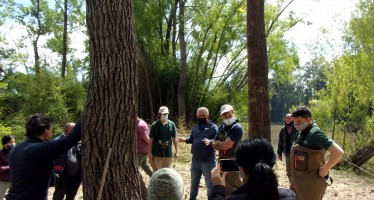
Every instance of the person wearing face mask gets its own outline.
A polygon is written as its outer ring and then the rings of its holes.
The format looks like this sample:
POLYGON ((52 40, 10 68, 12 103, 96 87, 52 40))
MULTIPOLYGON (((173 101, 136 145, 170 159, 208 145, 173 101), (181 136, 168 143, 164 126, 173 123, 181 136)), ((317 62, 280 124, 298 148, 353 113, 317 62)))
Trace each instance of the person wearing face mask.
POLYGON ((298 200, 313 200, 322 199, 326 189, 329 170, 337 164, 341 159, 344 153, 341 147, 337 144, 324 133, 312 119, 312 114, 308 107, 304 106, 299 106, 292 113, 292 117, 296 128, 299 132, 294 146, 292 146, 290 156, 290 162, 292 163, 291 172, 291 184, 290 188, 295 192, 298 200), (330 152, 330 156, 327 164, 325 161, 326 150, 330 152))
MULTIPOLYGON (((224 123, 219 127, 217 136, 215 139, 213 146, 215 150, 219 150, 219 159, 230 159, 235 158, 234 152, 237 145, 241 140, 243 135, 243 130, 241 125, 239 124, 234 115, 234 108, 230 105, 226 104, 221 107, 220 112, 221 118, 223 119, 224 123)), ((225 186, 226 191, 226 195, 230 195, 231 193, 242 185, 242 181, 241 181, 239 172, 228 172, 225 177, 226 187, 225 186)))
POLYGON ((172 163, 172 145, 174 145, 175 149, 174 157, 177 158, 178 156, 178 149, 177 132, 176 127, 174 122, 168 119, 169 111, 167 107, 163 106, 159 108, 159 112, 158 114, 159 120, 155 121, 151 126, 149 138, 148 153, 148 157, 155 162, 157 169, 166 168, 170 168, 172 163))
POLYGON ((10 169, 8 161, 9 153, 11 149, 15 146, 15 140, 14 136, 10 135, 6 135, 2 137, 3 150, 0 150, 0 198, 3 199, 7 190, 8 190, 11 184, 10 181, 10 169))
POLYGON ((191 174, 190 200, 196 200, 198 193, 199 186, 200 180, 202 175, 204 175, 208 196, 210 195, 213 186, 211 180, 210 172, 215 166, 215 151, 212 146, 215 138, 217 134, 218 128, 209 118, 209 110, 205 107, 201 107, 197 109, 197 124, 193 127, 191 135, 187 138, 178 138, 178 142, 185 142, 188 144, 192 144, 191 153, 192 153, 191 174))
POLYGON ((285 115, 285 126, 280 130, 278 144, 278 148, 277 152, 279 161, 282 161, 282 153, 284 153, 286 159, 285 164, 286 162, 286 168, 287 176, 290 182, 290 163, 289 159, 291 147, 294 142, 296 138, 297 132, 298 132, 294 126, 292 119, 292 117, 290 113, 289 113, 285 115))
POLYGON ((267 139, 256 137, 246 139, 239 143, 235 151, 236 159, 239 169, 244 175, 244 184, 229 196, 225 195, 225 187, 226 185, 224 177, 228 175, 226 171, 221 175, 219 166, 212 171, 212 181, 214 186, 212 193, 208 200, 245 200, 249 199, 258 200, 296 200, 295 194, 291 190, 283 188, 279 188, 277 177, 272 168, 276 162, 276 156, 272 145, 267 139))

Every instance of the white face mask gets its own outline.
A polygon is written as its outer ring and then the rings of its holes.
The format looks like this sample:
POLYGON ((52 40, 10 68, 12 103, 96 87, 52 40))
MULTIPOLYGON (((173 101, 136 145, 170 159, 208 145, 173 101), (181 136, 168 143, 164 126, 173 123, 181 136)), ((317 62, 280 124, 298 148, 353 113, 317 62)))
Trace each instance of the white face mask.
POLYGON ((301 124, 295 124, 295 126, 296 130, 301 131, 303 131, 309 124, 306 122, 305 122, 301 124))
POLYGON ((224 119, 224 123, 228 126, 229 126, 235 122, 235 118, 233 117, 229 119, 224 119))
POLYGON ((165 115, 161 115, 160 119, 163 123, 164 122, 168 119, 168 115, 167 114, 165 115))

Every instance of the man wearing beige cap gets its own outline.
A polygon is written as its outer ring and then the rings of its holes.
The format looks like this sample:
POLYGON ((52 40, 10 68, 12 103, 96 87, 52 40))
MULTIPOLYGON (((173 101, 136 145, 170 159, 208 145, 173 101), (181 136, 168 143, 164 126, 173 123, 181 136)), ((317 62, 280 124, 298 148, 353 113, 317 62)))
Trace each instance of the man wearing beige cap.
POLYGON ((150 133, 149 138, 150 138, 149 142, 148 157, 156 163, 157 169, 166 168, 170 168, 172 163, 172 144, 174 144, 175 150, 174 158, 178 156, 177 130, 174 122, 168 119, 169 111, 167 107, 163 106, 159 108, 158 118, 160 118, 152 124, 150 133))
MULTIPOLYGON (((243 129, 234 116, 234 108, 230 105, 226 104, 221 107, 220 112, 221 118, 223 119, 224 123, 219 127, 217 136, 213 145, 214 149, 219 150, 219 159, 231 159, 235 158, 234 152, 237 145, 241 140, 243 135, 243 129)), ((231 193, 242 185, 242 181, 241 181, 239 172, 234 171, 232 172, 227 172, 225 179, 225 185, 226 195, 231 195, 231 193)))

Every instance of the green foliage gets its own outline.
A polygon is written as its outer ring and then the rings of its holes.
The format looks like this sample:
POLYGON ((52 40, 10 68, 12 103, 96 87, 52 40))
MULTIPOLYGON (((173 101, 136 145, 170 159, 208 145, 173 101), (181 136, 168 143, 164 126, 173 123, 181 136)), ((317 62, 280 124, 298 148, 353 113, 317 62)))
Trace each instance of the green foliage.
POLYGON ((16 73, 9 77, 5 86, 4 83, 0 95, 0 107, 1 129, 4 134, 9 132, 17 136, 18 140, 24 139, 24 126, 26 117, 33 113, 43 113, 49 115, 53 120, 56 128, 54 130, 55 132, 61 130, 62 125, 69 121, 75 121, 83 108, 83 100, 85 97, 85 91, 82 86, 82 84, 75 80, 75 76, 68 73, 67 80, 63 83, 59 75, 51 73, 43 69, 39 74, 29 76, 22 73, 16 73))
POLYGON ((313 116, 312 116, 315 120, 319 127, 325 132, 327 132, 328 128, 332 127, 333 119, 332 121, 331 112, 332 114, 331 106, 330 102, 322 101, 312 100, 308 103, 310 103, 310 109, 312 110, 313 116))
MULTIPOLYGON (((187 88, 186 95, 187 120, 192 120, 197 106, 207 106, 211 111, 212 117, 219 119, 218 112, 221 105, 231 102, 237 105, 239 118, 246 120, 248 92, 247 88, 246 21, 246 1, 240 0, 220 0, 218 1, 192 1, 186 9, 185 16, 186 25, 185 30, 187 50, 187 88)), ((153 97, 152 101, 155 107, 161 104, 176 105, 177 102, 171 100, 177 98, 178 85, 173 83, 179 83, 179 45, 176 37, 179 33, 177 27, 172 26, 178 14, 174 0, 161 2, 152 0, 145 2, 140 0, 135 2, 136 29, 140 53, 140 61, 149 73, 149 87, 153 97), (175 74, 168 71, 174 69, 175 74), (165 99, 166 94, 170 100, 165 99), (176 49, 170 48, 174 46, 176 49)), ((275 81, 283 83, 292 80, 292 72, 298 64, 298 59, 295 48, 292 43, 284 39, 284 32, 288 30, 298 22, 299 18, 294 16, 281 20, 275 16, 281 10, 281 6, 266 5, 266 27, 269 27, 268 41, 269 57, 269 68, 275 81), (269 24, 273 24, 271 30, 269 24)), ((148 98, 143 105, 142 109, 148 105, 148 98)))
POLYGON ((62 91, 61 91, 64 96, 65 104, 69 114, 69 119, 74 119, 78 117, 83 110, 84 102, 84 101, 86 97, 86 91, 83 87, 82 83, 81 83, 76 80, 76 76, 73 70, 68 70, 67 76, 66 77, 62 85, 62 91))
POLYGON ((12 131, 11 127, 6 126, 2 123, 0 123, 0 136, 8 135, 12 133, 12 131))
POLYGON ((326 67, 324 71, 325 81, 326 87, 317 93, 317 100, 310 101, 314 106, 314 114, 316 119, 325 123, 326 128, 333 128, 332 125, 335 124, 335 140, 342 145, 348 156, 358 150, 364 147, 374 140, 373 118, 374 80, 373 65, 374 67, 373 50, 374 38, 372 37, 374 29, 374 2, 369 0, 361 0, 358 5, 355 13, 349 24, 346 28, 344 38, 345 46, 343 55, 337 58, 326 67))

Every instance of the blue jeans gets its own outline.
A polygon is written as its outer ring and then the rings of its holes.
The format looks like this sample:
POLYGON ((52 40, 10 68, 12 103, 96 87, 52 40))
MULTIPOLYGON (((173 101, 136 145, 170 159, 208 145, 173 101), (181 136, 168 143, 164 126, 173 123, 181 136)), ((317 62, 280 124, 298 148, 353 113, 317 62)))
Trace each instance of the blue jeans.
POLYGON ((206 185, 208 193, 208 197, 210 196, 213 185, 211 179, 211 175, 210 175, 212 170, 216 165, 215 161, 198 161, 192 160, 191 169, 191 179, 190 196, 190 200, 196 200, 198 193, 199 185, 201 177, 201 175, 204 175, 206 185))

